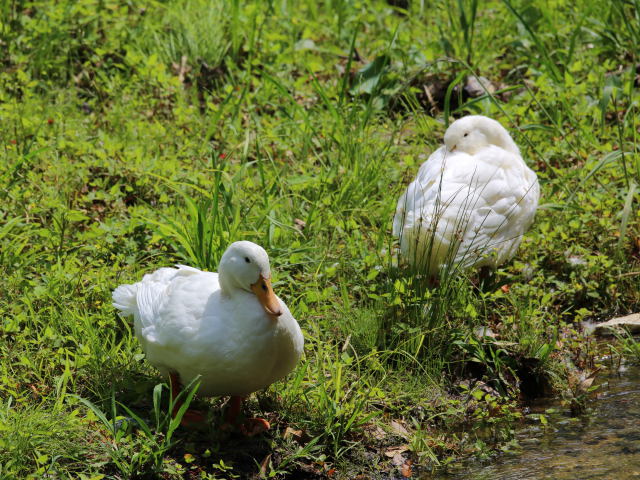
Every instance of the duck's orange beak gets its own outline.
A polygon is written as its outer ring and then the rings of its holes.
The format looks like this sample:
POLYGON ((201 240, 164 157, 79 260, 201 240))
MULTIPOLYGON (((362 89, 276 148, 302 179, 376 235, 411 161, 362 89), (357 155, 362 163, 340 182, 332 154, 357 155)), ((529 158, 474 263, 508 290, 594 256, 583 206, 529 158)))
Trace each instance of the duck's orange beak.
POLYGON ((266 278, 261 275, 256 283, 252 284, 251 289, 258 299, 267 314, 274 319, 275 319, 282 314, 282 309, 278 300, 272 288, 270 278, 266 278))

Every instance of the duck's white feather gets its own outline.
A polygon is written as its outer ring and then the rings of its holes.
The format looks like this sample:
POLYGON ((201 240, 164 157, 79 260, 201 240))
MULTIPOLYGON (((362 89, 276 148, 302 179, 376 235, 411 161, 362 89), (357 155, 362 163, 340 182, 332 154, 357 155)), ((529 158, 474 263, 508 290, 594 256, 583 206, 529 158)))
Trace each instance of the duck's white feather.
POLYGON ((420 168, 417 176, 398 201, 393 226, 393 234, 400 238, 402 254, 409 262, 425 269, 433 277, 443 265, 454 263, 464 268, 474 266, 485 266, 496 267, 512 257, 520 244, 522 236, 534 219, 539 197, 539 186, 535 173, 528 168, 517 151, 510 151, 495 145, 485 145, 472 155, 461 151, 451 151, 445 146, 436 150, 420 168))
POLYGON ((252 292, 240 289, 228 293, 221 291, 218 274, 180 265, 176 268, 162 268, 145 276, 137 284, 120 286, 113 292, 114 304, 124 314, 133 313, 135 332, 149 361, 164 374, 176 371, 185 385, 196 376, 201 375, 199 394, 206 396, 223 395, 245 395, 268 386, 288 374, 294 367, 302 353, 303 339, 299 326, 284 303, 278 298, 283 313, 276 319, 270 318, 252 292))

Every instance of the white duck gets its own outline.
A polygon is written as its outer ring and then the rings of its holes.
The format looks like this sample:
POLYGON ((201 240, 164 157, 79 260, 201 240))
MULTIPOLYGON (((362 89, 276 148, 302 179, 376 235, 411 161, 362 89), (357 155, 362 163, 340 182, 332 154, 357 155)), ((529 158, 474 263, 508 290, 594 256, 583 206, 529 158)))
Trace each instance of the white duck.
MULTIPOLYGON (((262 247, 247 241, 231 243, 221 258, 218 273, 206 272, 180 264, 175 268, 162 268, 144 276, 141 282, 117 287, 113 293, 113 305, 125 316, 133 315, 135 332, 149 362, 171 378, 173 397, 179 393, 181 386, 189 383, 197 374, 201 376, 199 394, 205 396, 232 395, 226 422, 234 422, 244 397, 284 377, 294 368, 303 351, 303 337, 298 324, 285 304, 274 294, 270 280, 271 275, 268 255, 262 247)), ((242 428, 245 433, 256 433, 269 428, 269 423, 261 419, 251 419, 242 428)), ((200 421, 204 418, 200 412, 189 411, 183 418, 184 424, 200 421)))
POLYGON ((513 257, 525 232, 533 221, 538 204, 540 192, 536 174, 524 162, 518 148, 507 131, 496 121, 483 116, 473 115, 461 118, 450 125, 444 136, 444 145, 434 152, 420 168, 417 177, 399 199, 393 224, 393 234, 400 238, 401 252, 408 263, 425 272, 431 278, 437 277, 440 268, 445 265, 458 265, 463 268, 487 266, 494 268, 513 257))

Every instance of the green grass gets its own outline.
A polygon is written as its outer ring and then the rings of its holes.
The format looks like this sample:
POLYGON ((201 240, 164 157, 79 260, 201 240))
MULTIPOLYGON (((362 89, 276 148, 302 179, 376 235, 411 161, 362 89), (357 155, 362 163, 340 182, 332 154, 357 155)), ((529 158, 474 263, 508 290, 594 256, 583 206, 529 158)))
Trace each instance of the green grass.
MULTIPOLYGON (((401 473, 385 451, 403 445, 416 473, 447 465, 458 458, 512 447, 514 425, 522 414, 517 394, 526 388, 564 396, 572 410, 585 403, 586 394, 570 387, 578 372, 591 370, 594 354, 578 323, 636 311, 640 303, 640 181, 637 26, 639 2, 582 2, 578 18, 571 2, 437 0, 394 7, 385 2, 110 2, 91 0, 53 2, 0 0, 0 372, 0 478, 39 478, 46 474, 79 478, 199 478, 262 477, 348 478, 401 473), (273 430, 262 438, 247 440, 211 428, 196 432, 173 429, 164 381, 146 362, 131 330, 109 304, 112 289, 153 269, 179 262, 213 270, 229 242, 240 239, 256 240, 270 253, 275 291, 285 300, 305 331, 305 356, 291 376, 251 398, 246 409, 271 419, 273 430), (479 289, 476 273, 444 276, 435 288, 399 265, 390 227, 397 199, 422 163, 439 144, 452 118, 478 112, 502 121, 541 180, 542 199, 536 220, 515 257, 479 289), (470 74, 487 77, 498 90, 468 99, 461 88, 470 74), (488 325, 498 338, 476 338, 474 329, 488 325)), ((219 420, 222 399, 200 400, 214 420, 219 420)))

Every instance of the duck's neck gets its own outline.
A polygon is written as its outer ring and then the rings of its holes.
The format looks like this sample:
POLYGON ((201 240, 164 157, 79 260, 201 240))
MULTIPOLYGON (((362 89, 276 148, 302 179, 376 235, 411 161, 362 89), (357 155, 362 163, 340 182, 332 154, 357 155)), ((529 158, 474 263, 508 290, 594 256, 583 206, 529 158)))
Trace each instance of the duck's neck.
POLYGON ((226 251, 220 261, 218 271, 218 279, 222 293, 228 296, 232 296, 238 287, 237 283, 234 277, 230 273, 232 265, 231 266, 226 251))
POLYGON ((224 295, 232 297, 238 292, 238 287, 235 282, 233 278, 228 275, 226 275, 221 271, 219 274, 218 279, 221 291, 224 295))

